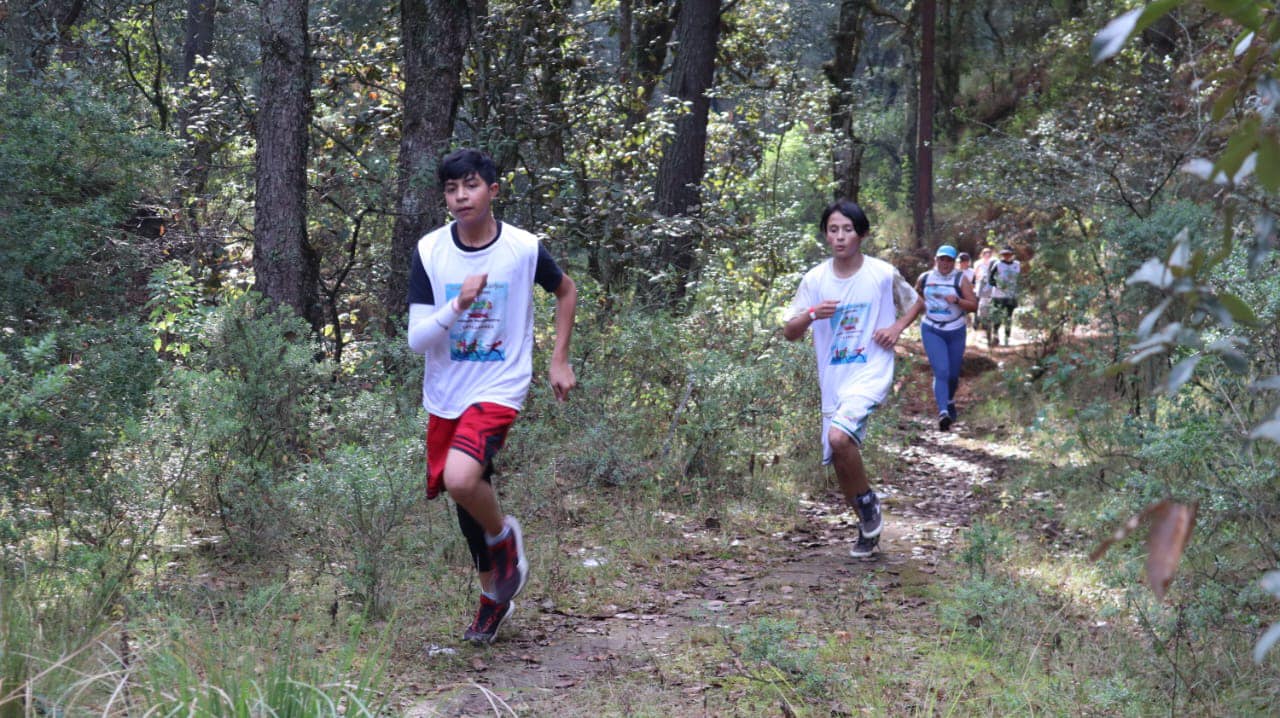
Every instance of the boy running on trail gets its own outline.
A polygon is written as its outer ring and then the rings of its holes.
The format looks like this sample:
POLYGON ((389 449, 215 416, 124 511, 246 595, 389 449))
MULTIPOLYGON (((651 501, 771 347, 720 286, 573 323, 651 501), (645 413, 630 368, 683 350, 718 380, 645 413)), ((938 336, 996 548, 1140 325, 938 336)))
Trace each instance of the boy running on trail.
POLYGON ((806 272, 784 317, 783 335, 789 342, 801 339, 812 325, 822 402, 823 464, 832 464, 845 499, 857 511, 860 520, 858 538, 850 553, 855 557, 868 557, 875 553, 883 525, 879 499, 870 486, 860 453, 869 415, 884 400, 892 386, 895 360, 894 346, 901 333, 919 315, 916 292, 890 263, 863 255, 860 246, 869 233, 869 223, 861 207, 844 198, 826 208, 819 224, 832 256, 806 272))
POLYGON ((513 600, 526 584, 528 569, 520 526, 514 517, 503 515, 492 483, 493 461, 524 402, 532 377, 534 286, 539 286, 556 297, 555 340, 549 368, 550 382, 557 399, 564 402, 577 382, 568 359, 576 302, 576 287, 533 234, 494 219, 491 204, 499 193, 496 165, 486 153, 464 148, 444 157, 436 176, 454 221, 425 235, 416 245, 410 266, 408 343, 413 351, 424 354, 423 405, 429 414, 426 438, 428 500, 446 491, 456 504, 459 523, 479 575, 481 591, 477 615, 462 637, 476 643, 493 643, 499 628, 514 610, 513 600))

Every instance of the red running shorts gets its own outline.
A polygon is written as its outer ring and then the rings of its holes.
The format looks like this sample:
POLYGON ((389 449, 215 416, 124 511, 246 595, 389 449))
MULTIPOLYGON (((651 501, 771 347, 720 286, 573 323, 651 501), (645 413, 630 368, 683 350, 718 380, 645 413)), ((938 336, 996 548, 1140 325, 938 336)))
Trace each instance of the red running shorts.
POLYGON ((444 470, 450 449, 462 452, 485 466, 503 446, 508 431, 519 414, 516 410, 498 404, 482 402, 468 406, 459 417, 451 420, 430 414, 426 435, 427 465, 427 499, 435 499, 444 489, 444 470))

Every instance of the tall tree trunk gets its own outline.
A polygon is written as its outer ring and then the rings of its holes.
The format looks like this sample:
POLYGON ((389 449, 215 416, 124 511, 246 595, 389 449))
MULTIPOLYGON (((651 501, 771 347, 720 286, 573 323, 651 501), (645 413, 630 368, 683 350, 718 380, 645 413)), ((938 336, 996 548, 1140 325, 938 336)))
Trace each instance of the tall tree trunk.
POLYGON ((830 126, 836 142, 831 158, 833 175, 835 182, 834 198, 848 198, 857 202, 860 189, 860 173, 865 144, 854 130, 854 101, 853 82, 856 75, 864 38, 863 25, 865 14, 865 0, 845 0, 841 3, 839 16, 833 36, 833 59, 824 66, 826 77, 832 87, 828 101, 830 126))
POLYGON ((318 259, 307 238, 306 177, 311 109, 307 0, 261 0, 261 61, 260 104, 256 120, 257 140, 254 266, 255 288, 277 305, 289 306, 318 330, 324 320, 318 293, 318 259))
POLYGON ((917 247, 924 247, 932 232, 933 218, 932 204, 933 194, 933 159, 932 154, 935 87, 935 0, 922 0, 920 7, 920 47, 918 121, 917 125, 916 180, 913 201, 913 228, 917 247))
POLYGON ((183 56, 178 79, 184 89, 184 100, 179 104, 177 122, 180 138, 187 144, 188 152, 181 163, 180 172, 185 179, 187 197, 198 197, 204 193, 214 150, 213 142, 206 136, 192 138, 190 127, 193 120, 203 108, 198 92, 191 85, 199 59, 211 56, 215 24, 217 0, 188 0, 183 56))
POLYGON ((700 212, 700 190, 705 171, 705 156, 710 100, 708 93, 713 84, 720 23, 721 0, 683 0, 675 28, 676 53, 671 76, 671 94, 689 107, 675 119, 675 134, 666 143, 657 173, 655 191, 655 210, 666 218, 683 218, 671 236, 662 240, 657 255, 660 271, 670 269, 674 280, 654 286, 644 279, 640 280, 642 293, 672 309, 685 295, 687 285, 695 276, 696 251, 701 235, 694 221, 700 212))
POLYGON ((391 244, 390 266, 383 298, 383 307, 386 313, 385 329, 389 334, 398 331, 400 318, 407 309, 408 262, 416 242, 428 231, 444 222, 445 212, 436 187, 435 169, 452 135, 462 91, 460 74, 464 55, 471 41, 472 15, 467 0, 401 0, 402 47, 404 67, 403 121, 398 160, 398 203, 391 244))

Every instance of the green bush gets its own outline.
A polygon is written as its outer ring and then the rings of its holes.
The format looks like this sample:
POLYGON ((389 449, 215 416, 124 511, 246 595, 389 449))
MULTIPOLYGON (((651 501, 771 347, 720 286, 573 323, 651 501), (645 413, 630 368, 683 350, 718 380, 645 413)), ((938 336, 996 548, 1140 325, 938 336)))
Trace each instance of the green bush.
POLYGON ((298 509, 305 514, 308 532, 323 555, 331 557, 342 566, 350 588, 363 604, 367 616, 380 617, 387 613, 385 589, 406 557, 398 554, 403 546, 404 533, 414 508, 418 505, 426 482, 422 424, 417 414, 399 414, 393 398, 382 392, 365 392, 334 409, 332 432, 339 437, 335 446, 302 470, 302 478, 294 484, 300 500, 298 509))
POLYGON ((145 405, 160 368, 141 329, 125 321, 106 325, 85 325, 24 340, 10 353, 0 351, 0 508, 0 532, 6 552, 14 550, 14 540, 39 538, 45 560, 55 560, 64 540, 88 546, 102 546, 129 511, 125 496, 135 493, 130 477, 111 471, 109 458, 114 447, 130 434, 145 405), (40 533, 46 530, 59 538, 51 542, 40 533))
POLYGON ((122 283, 118 247, 111 240, 145 191, 162 173, 156 171, 169 150, 161 139, 132 127, 125 114, 100 99, 101 95, 88 88, 71 87, 56 91, 46 87, 42 92, 6 92, 0 99, 0 321, 41 316, 52 306, 61 307, 81 317, 112 317, 108 295, 121 299, 122 283))
POLYGON ((264 555, 293 529, 292 508, 281 488, 295 476, 312 450, 311 422, 317 408, 317 392, 326 377, 325 366, 316 361, 305 322, 287 310, 272 310, 261 296, 251 293, 210 313, 201 337, 205 353, 187 357, 192 369, 175 371, 172 379, 181 386, 172 415, 177 420, 174 431, 194 435, 199 462, 192 499, 197 509, 216 513, 232 552, 247 556, 264 555))
MULTIPOLYGON (((580 322, 586 329, 574 342, 582 348, 578 365, 579 386, 568 405, 551 410, 552 401, 544 387, 536 386, 522 421, 530 425, 512 434, 509 461, 537 461, 553 445, 564 474, 576 481, 620 485, 655 481, 690 498, 718 498, 740 492, 753 467, 765 465, 786 448, 784 432, 796 424, 787 419, 809 406, 791 398, 809 391, 816 406, 816 383, 809 385, 813 360, 803 355, 807 347, 784 343, 774 327, 754 325, 749 337, 729 336, 713 328, 731 322, 752 322, 747 318, 707 313, 666 320, 635 314, 615 314, 609 326, 593 330, 589 319, 580 322)), ((807 415, 807 426, 816 426, 814 415, 807 415)))
POLYGON ((759 677, 766 680, 780 679, 799 690, 802 694, 812 696, 824 688, 828 681, 833 680, 826 668, 820 663, 816 639, 803 637, 795 621, 767 618, 761 618, 739 628, 732 637, 735 645, 739 647, 741 658, 744 664, 763 670, 759 677))

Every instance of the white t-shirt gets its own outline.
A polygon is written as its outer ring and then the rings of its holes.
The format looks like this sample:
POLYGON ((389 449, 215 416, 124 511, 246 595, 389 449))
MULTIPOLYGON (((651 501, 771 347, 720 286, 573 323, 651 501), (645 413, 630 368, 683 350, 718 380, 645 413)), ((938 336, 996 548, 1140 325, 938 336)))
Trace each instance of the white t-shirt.
POLYGON ((419 241, 416 247, 438 305, 457 297, 463 281, 468 275, 488 273, 487 286, 466 311, 455 320, 446 337, 426 348, 422 403, 429 413, 445 418, 457 418, 472 403, 489 402, 521 410, 532 376, 533 320, 533 287, 540 246, 535 235, 503 223, 500 239, 479 251, 463 251, 454 244, 449 224, 428 234, 419 241))
POLYGON ((1000 261, 992 262, 988 268, 988 280, 992 288, 992 298, 1016 298, 1018 290, 1018 283, 1020 272, 1020 263, 1017 259, 1010 262, 1000 261))
POLYGON ((862 267, 849 278, 836 277, 830 258, 809 270, 804 276, 788 309, 785 321, 805 314, 810 307, 829 299, 837 299, 838 307, 833 318, 816 320, 812 326, 824 417, 831 415, 845 398, 856 396, 864 398, 872 405, 882 402, 892 387, 895 354, 892 349, 885 349, 873 341, 873 332, 893 324, 901 310, 913 303, 918 298, 914 290, 890 263, 864 255, 862 267))

